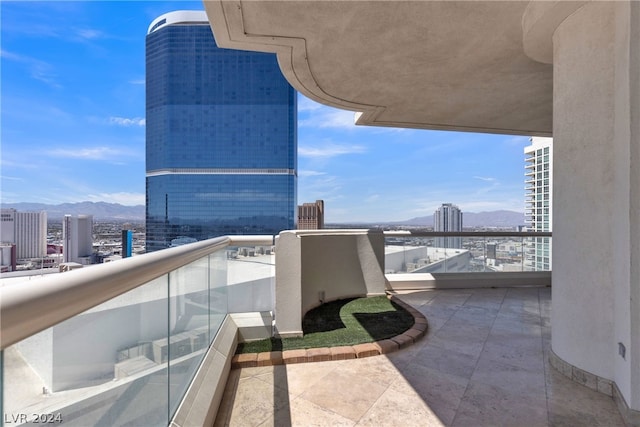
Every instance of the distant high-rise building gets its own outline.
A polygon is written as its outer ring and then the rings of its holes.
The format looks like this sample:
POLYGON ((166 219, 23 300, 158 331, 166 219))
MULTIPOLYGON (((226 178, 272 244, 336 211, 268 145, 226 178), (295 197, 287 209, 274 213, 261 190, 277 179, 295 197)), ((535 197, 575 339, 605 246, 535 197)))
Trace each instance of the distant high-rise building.
POLYGON ((129 229, 124 229, 126 230, 122 230, 122 247, 121 254, 122 258, 127 258, 132 256, 133 242, 133 231, 129 229))
POLYGON ((0 236, 1 243, 11 244, 15 244, 16 255, 17 259, 40 258, 47 256, 46 240, 47 236, 47 215, 45 211, 39 212, 19 212, 14 209, 1 209, 0 236))
POLYGON ((7 272, 13 271, 17 268, 16 246, 15 244, 5 243, 0 243, 0 272, 4 273, 7 272))
POLYGON ((90 264, 93 253, 93 219, 92 215, 80 215, 76 217, 69 215, 65 215, 63 219, 63 262, 75 262, 83 264, 90 264))
POLYGON ((304 203, 298 206, 298 229, 303 230, 324 229, 324 200, 316 200, 316 203, 304 203))
MULTIPOLYGON (((450 232, 457 231, 462 231, 463 223, 463 215, 461 210, 456 205, 449 203, 445 203, 434 212, 434 231, 450 232)), ((462 248, 462 237, 438 237, 435 244, 437 247, 452 248, 462 248)))
POLYGON ((177 11, 160 16, 151 23, 146 38, 146 208, 147 252, 165 248, 173 241, 200 240, 226 234, 276 234, 283 230, 295 228, 297 160, 297 94, 284 78, 273 54, 217 48, 205 11, 177 11))
MULTIPOLYGON (((532 144, 524 148, 525 160, 525 219, 528 231, 551 232, 552 228, 553 161, 553 138, 533 137, 529 139, 532 144)), ((551 251, 551 240, 547 237, 526 238, 524 268, 528 271, 552 270, 551 251)))

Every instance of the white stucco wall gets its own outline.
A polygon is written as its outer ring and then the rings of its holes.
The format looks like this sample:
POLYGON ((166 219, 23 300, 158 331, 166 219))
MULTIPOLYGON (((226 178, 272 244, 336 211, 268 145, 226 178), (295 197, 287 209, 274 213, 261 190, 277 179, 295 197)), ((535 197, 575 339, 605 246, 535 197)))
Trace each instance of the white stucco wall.
POLYGON ((640 337, 640 316, 638 303, 640 278, 640 248, 637 242, 640 236, 640 173, 638 166, 640 158, 638 108, 639 73, 638 58, 640 17, 639 6, 633 2, 589 2, 563 21, 553 35, 554 59, 554 233, 552 306, 552 348, 557 355, 574 366, 615 382, 631 409, 640 410, 640 337), (624 358, 618 353, 620 342, 627 350, 624 358))
POLYGON ((621 217, 624 207, 616 204, 615 152, 619 147, 614 146, 613 87, 613 68, 609 66, 613 60, 613 13, 608 5, 596 4, 580 10, 563 22, 554 34, 554 100, 554 175, 555 181, 553 211, 554 219, 552 347, 558 356, 580 368, 608 379, 613 379, 613 366, 610 362, 614 344, 614 273, 616 266, 613 243, 614 222, 621 217))
POLYGON ((384 259, 384 234, 380 231, 358 230, 324 230, 320 232, 298 231, 286 231, 281 233, 276 248, 276 314, 275 318, 277 333, 283 336, 302 335, 302 318, 306 312, 324 302, 352 297, 380 295, 385 293, 384 259))
MULTIPOLYGON (((630 297, 629 301, 630 309, 629 330, 631 357, 629 361, 629 372, 627 376, 630 383, 630 391, 629 400, 634 409, 640 410, 640 166, 640 113, 640 2, 630 2, 628 15, 624 10, 616 16, 625 23, 628 18, 629 28, 628 38, 629 44, 629 106, 631 151, 630 155, 631 173, 631 202, 630 213, 631 225, 630 258, 631 262, 630 273, 630 297)), ((619 376, 616 371, 616 378, 627 373, 623 371, 619 376)), ((621 86, 619 90, 624 91, 625 87, 621 86)))

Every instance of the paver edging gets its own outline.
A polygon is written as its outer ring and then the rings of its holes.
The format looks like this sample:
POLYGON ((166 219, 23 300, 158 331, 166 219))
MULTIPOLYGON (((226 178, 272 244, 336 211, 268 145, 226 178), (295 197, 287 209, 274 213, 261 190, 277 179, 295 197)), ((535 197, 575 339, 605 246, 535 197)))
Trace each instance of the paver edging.
POLYGON ((342 360, 376 356, 393 352, 411 345, 427 333, 428 323, 426 317, 420 312, 394 295, 388 295, 389 299, 411 314, 414 318, 414 325, 410 328, 397 336, 369 343, 365 343, 348 346, 328 347, 254 353, 235 354, 232 359, 232 369, 250 367, 312 362, 317 361, 342 360))

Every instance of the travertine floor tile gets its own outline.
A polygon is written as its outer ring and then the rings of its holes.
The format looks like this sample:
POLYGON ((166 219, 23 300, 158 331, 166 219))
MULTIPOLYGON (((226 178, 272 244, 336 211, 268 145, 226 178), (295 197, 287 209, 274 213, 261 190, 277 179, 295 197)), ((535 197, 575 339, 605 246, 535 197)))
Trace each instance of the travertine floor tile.
POLYGON ((383 394, 357 424, 357 426, 363 426, 377 427, 387 425, 394 425, 408 427, 434 427, 447 425, 434 412, 418 395, 411 396, 389 389, 383 394))
POLYGON ((549 416, 549 420, 560 425, 575 425, 581 419, 593 426, 623 426, 624 424, 615 407, 613 400, 604 395, 572 381, 549 366, 547 370, 547 393, 549 416))
POLYGON ((340 366, 342 361, 332 361, 324 363, 312 363, 298 364, 280 365, 272 367, 273 373, 269 376, 266 375, 260 378, 288 392, 290 396, 296 397, 311 388, 339 366, 340 366))
POLYGON ((316 404, 322 407, 357 422, 369 409, 382 394, 386 390, 387 386, 381 385, 363 376, 334 370, 321 380, 315 384, 313 388, 303 393, 300 397, 316 404))
POLYGON ((399 379, 390 386, 390 389, 409 395, 415 393, 419 394, 426 405, 446 424, 450 423, 455 415, 457 407, 465 392, 468 382, 466 378, 456 376, 444 373, 418 365, 412 364, 403 371, 404 377, 399 379))
POLYGON ((547 414, 544 393, 540 396, 529 396, 512 393, 507 389, 477 382, 471 382, 460 404, 452 425, 461 427, 478 426, 522 426, 531 427, 547 425, 547 414))
POLYGON ((233 398, 233 404, 229 405, 224 405, 227 410, 224 414, 219 414, 215 425, 249 425, 256 426, 262 423, 278 409, 288 405, 289 398, 286 392, 274 387, 270 384, 254 377, 250 377, 240 381, 239 386, 233 398))
POLYGON ((302 398, 296 398, 286 407, 275 411, 274 415, 264 422, 261 426, 265 426, 281 427, 279 426, 320 427, 332 426, 341 427, 350 427, 355 425, 354 421, 339 415, 327 409, 317 405, 302 398))
POLYGON ((481 357, 475 371, 471 378, 471 382, 479 382, 501 388, 508 391, 514 395, 525 395, 533 398, 538 397, 545 398, 545 377, 543 371, 535 368, 524 368, 498 362, 481 357))
POLYGON ((461 332, 448 329, 446 331, 443 326, 435 335, 428 337, 427 341, 430 345, 437 346, 447 350, 465 354, 476 357, 479 356, 484 346, 484 340, 486 336, 484 331, 480 332, 483 336, 461 333, 461 332))
POLYGON ((429 328, 427 335, 412 346, 387 355, 362 359, 243 369, 231 373, 215 425, 252 426, 462 426, 593 426, 620 427, 624 425, 612 399, 571 381, 554 370, 547 361, 550 339, 551 292, 549 288, 443 290, 419 292, 403 295, 403 300, 417 308, 427 317, 429 328))
POLYGON ((512 342, 507 343, 498 341, 487 341, 481 354, 480 358, 507 364, 521 368, 531 370, 542 373, 544 372, 544 367, 542 345, 542 338, 534 338, 537 342, 537 347, 532 343, 527 342, 527 345, 518 345, 512 342))
POLYGON ((336 372, 341 372, 359 377, 364 377, 371 381, 381 385, 387 386, 397 379, 400 374, 398 367, 386 357, 369 357, 361 359, 355 360, 345 363, 336 368, 336 372))
POLYGON ((447 350, 443 348, 427 344, 417 355, 413 362, 414 364, 433 369, 446 374, 454 375, 465 378, 470 378, 474 371, 479 357, 453 351, 447 350))

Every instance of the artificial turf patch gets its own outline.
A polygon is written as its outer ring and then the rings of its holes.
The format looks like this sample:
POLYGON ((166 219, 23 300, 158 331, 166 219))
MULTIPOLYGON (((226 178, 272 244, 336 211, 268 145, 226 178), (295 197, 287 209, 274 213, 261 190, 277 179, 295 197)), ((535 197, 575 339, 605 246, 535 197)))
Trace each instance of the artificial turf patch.
POLYGON ((286 338, 282 339, 274 338, 238 344, 237 353, 250 353, 351 345, 376 341, 386 339, 403 333, 413 325, 414 320, 411 314, 384 296, 348 299, 329 302, 309 311, 303 319, 303 330, 304 336, 300 338, 286 338))

